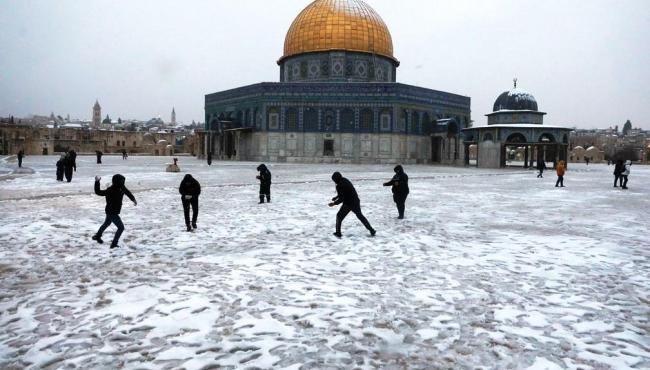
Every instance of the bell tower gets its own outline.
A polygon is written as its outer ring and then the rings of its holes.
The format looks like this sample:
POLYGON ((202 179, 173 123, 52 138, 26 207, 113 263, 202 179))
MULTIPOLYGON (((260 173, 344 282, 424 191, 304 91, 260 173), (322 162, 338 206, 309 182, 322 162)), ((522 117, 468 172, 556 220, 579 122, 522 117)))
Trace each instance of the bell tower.
POLYGON ((93 107, 93 111, 92 126, 93 128, 97 128, 100 126, 101 122, 101 107, 99 104, 97 100, 96 101, 93 107))

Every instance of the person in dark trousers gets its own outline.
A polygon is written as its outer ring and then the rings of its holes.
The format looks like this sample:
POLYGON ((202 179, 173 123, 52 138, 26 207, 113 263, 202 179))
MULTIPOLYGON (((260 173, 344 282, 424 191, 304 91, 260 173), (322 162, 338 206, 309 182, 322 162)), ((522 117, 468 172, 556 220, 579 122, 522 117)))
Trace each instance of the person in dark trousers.
POLYGON ((628 179, 628 177, 630 173, 632 163, 631 160, 627 160, 623 168, 623 172, 621 174, 621 188, 624 189, 628 189, 627 185, 628 179))
POLYGON ((119 174, 117 174, 112 177, 112 185, 105 190, 101 190, 100 185, 101 177, 96 176, 95 179, 94 189, 96 194, 102 196, 106 196, 106 208, 105 206, 106 217, 104 222, 97 231, 97 233, 91 238, 101 244, 103 243, 101 237, 106 228, 112 223, 116 224, 117 229, 110 247, 111 249, 119 247, 118 242, 121 235, 124 230, 124 226, 119 215, 122 207, 123 196, 126 195, 137 207, 137 201, 130 191, 125 186, 125 177, 119 174))
POLYGON ((127 160, 128 159, 128 155, 126 150, 124 149, 123 148, 122 153, 123 160, 127 160))
POLYGON ((537 168, 539 172, 537 176, 537 178, 543 178, 543 173, 546 168, 547 168, 544 160, 538 160, 537 163, 537 168))
POLYGON ((71 149, 68 154, 69 154, 71 162, 72 167, 74 171, 75 173, 77 168, 76 165, 76 161, 77 155, 76 151, 73 150, 75 149, 71 149))
POLYGON ((22 162, 24 155, 24 151, 21 149, 17 154, 18 163, 18 167, 21 168, 22 166, 22 162))
POLYGON ((393 199, 396 204, 398 211, 398 219, 404 219, 405 202, 409 193, 408 180, 408 176, 404 171, 402 165, 397 165, 394 169, 395 174, 391 180, 383 184, 385 186, 392 186, 393 199))
POLYGON ((67 182, 71 182, 73 174, 73 162, 72 157, 70 153, 67 153, 64 158, 64 171, 65 177, 67 182))
POLYGON ((260 199, 259 204, 264 204, 264 197, 270 204, 270 189, 272 181, 271 182, 272 177, 271 173, 264 164, 260 164, 257 168, 257 171, 259 171, 259 175, 256 178, 260 180, 260 184, 259 199, 260 199))
POLYGON ((613 174, 614 174, 615 179, 614 183, 614 187, 618 187, 617 185, 620 181, 621 187, 622 185, 622 180, 623 182, 621 175, 624 170, 624 165, 623 160, 619 159, 620 160, 617 160, 615 165, 613 174))
POLYGON ((336 219, 336 232, 333 234, 340 239, 342 237, 341 230, 341 224, 350 211, 352 211, 362 223, 373 237, 376 233, 376 232, 361 212, 360 204, 360 200, 354 187, 350 181, 342 176, 339 172, 333 172, 332 179, 336 184, 336 188, 337 194, 328 205, 332 207, 341 203, 342 205, 337 214, 336 219))
POLYGON ((560 161, 556 168, 556 172, 558 177, 555 186, 556 187, 561 186, 559 187, 564 187, 563 182, 563 178, 566 171, 566 168, 564 160, 560 160, 560 161))
POLYGON ((64 174, 65 168, 65 155, 61 155, 59 159, 56 163, 56 175, 57 181, 63 181, 64 174))
POLYGON ((102 152, 98 150, 99 151, 96 151, 97 164, 102 164, 102 157, 103 153, 102 152))
POLYGON ((186 174, 181 183, 179 189, 179 194, 180 192, 183 207, 185 222, 188 232, 197 228, 197 220, 199 208, 198 198, 201 192, 201 187, 198 181, 189 174, 186 174), (192 209, 192 220, 190 224, 190 206, 192 209))

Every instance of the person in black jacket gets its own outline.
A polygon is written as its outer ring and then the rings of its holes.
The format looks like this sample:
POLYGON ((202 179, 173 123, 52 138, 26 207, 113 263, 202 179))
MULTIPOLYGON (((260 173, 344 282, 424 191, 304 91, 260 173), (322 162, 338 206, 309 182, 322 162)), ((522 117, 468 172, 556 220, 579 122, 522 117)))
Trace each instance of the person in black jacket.
POLYGON ((259 194, 260 204, 264 204, 264 198, 266 195, 266 199, 270 204, 270 194, 271 180, 272 176, 271 173, 264 164, 260 164, 257 168, 257 171, 259 171, 259 175, 256 178, 260 180, 260 189, 259 194))
POLYGON ((543 178, 543 173, 546 168, 547 168, 544 160, 543 159, 539 159, 537 162, 537 168, 539 172, 537 176, 537 178, 543 178))
POLYGON ((614 187, 618 187, 617 184, 620 180, 620 184, 622 188, 623 179, 621 174, 623 173, 625 167, 622 159, 618 159, 616 162, 613 174, 615 178, 614 183, 614 187))
POLYGON ((71 182, 73 174, 73 161, 71 153, 67 153, 64 158, 64 172, 67 182, 71 182))
POLYGON ((76 171, 76 162, 77 154, 75 150, 73 149, 71 149, 68 154, 69 154, 71 162, 72 167, 74 170, 75 173, 76 171))
POLYGON ((329 203, 329 208, 342 203, 342 205, 336 217, 336 231, 334 235, 339 238, 342 236, 341 231, 341 224, 350 211, 352 211, 368 230, 373 237, 376 233, 376 232, 361 212, 360 204, 360 200, 354 187, 350 181, 342 176, 339 172, 333 172, 332 179, 336 184, 337 197, 332 198, 332 203, 329 203))
POLYGON ((180 192, 184 212, 184 216, 187 229, 188 232, 197 228, 197 220, 199 207, 198 203, 198 199, 201 192, 201 187, 198 181, 189 174, 186 174, 181 183, 179 189, 179 194, 180 192), (192 209, 192 219, 191 224, 189 215, 190 205, 192 209))
POLYGON ((385 186, 392 186, 393 199, 396 204, 398 211, 399 219, 404 219, 405 202, 409 193, 408 180, 407 174, 403 171, 403 167, 401 165, 397 165, 394 169, 395 174, 393 178, 389 181, 383 184, 385 186))
POLYGON ((103 241, 101 237, 106 228, 112 223, 116 224, 117 229, 110 247, 111 249, 119 247, 118 242, 121 235, 124 230, 124 226, 119 215, 122 207, 123 196, 126 195, 137 207, 137 201, 130 191, 125 186, 125 177, 119 174, 115 174, 112 179, 112 185, 105 190, 100 190, 100 183, 101 177, 96 176, 94 188, 96 194, 102 196, 106 196, 106 208, 105 206, 106 217, 104 222, 100 227, 96 234, 91 238, 101 244, 103 241))
POLYGON ((22 163, 24 155, 24 151, 22 149, 18 152, 17 156, 18 162, 18 167, 20 168, 22 167, 22 163))
POLYGON ((101 151, 97 150, 96 153, 97 164, 102 164, 102 157, 103 153, 101 151))
POLYGON ((65 166, 65 156, 61 155, 59 160, 56 163, 56 175, 57 181, 63 181, 65 166))

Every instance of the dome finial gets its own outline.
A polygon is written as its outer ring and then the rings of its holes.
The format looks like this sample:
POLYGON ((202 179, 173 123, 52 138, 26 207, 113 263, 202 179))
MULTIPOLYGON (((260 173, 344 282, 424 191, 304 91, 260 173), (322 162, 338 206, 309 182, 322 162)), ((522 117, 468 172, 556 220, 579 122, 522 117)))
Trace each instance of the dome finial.
POLYGON ((513 80, 514 84, 514 88, 517 88, 517 83, 518 79, 515 77, 513 80))

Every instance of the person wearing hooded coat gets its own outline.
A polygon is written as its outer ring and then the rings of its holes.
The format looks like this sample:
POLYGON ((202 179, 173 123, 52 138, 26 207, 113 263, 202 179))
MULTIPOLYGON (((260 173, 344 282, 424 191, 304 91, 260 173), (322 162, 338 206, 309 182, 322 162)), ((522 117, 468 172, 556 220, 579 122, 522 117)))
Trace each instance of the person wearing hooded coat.
POLYGON ((264 204, 264 197, 270 204, 270 193, 271 181, 272 177, 271 173, 268 169, 264 164, 260 164, 257 168, 257 171, 259 171, 259 175, 256 177, 260 182, 260 186, 259 197, 260 201, 259 204, 264 204))
POLYGON ((624 170, 624 165, 623 160, 619 159, 620 160, 617 160, 615 165, 613 174, 614 174, 615 179, 614 183, 614 187, 618 187, 617 184, 618 182, 622 187, 622 182, 623 180, 621 175, 624 170))
POLYGON ((394 169, 395 174, 391 180, 383 184, 383 186, 392 186, 393 199, 396 204, 397 209, 399 214, 398 219, 403 219, 405 210, 405 202, 409 193, 408 180, 408 176, 404 171, 402 165, 397 165, 394 169))
POLYGON ((537 176, 537 178, 543 178, 543 173, 546 168, 547 168, 544 160, 543 159, 537 161, 537 168, 539 172, 537 176))
POLYGON ((632 163, 631 160, 627 160, 624 165, 623 170, 621 174, 621 188, 624 189, 628 189, 627 185, 628 179, 628 177, 630 173, 632 163))
POLYGON ((64 174, 65 168, 65 155, 61 154, 60 158, 56 163, 56 175, 57 181, 63 181, 64 174))
POLYGON ((105 209, 106 217, 104 222, 97 231, 97 233, 91 238, 101 244, 103 241, 101 237, 106 228, 112 223, 116 224, 117 229, 110 247, 111 249, 119 247, 118 242, 121 235, 124 230, 124 226, 119 215, 122 207, 123 196, 126 195, 137 207, 137 201, 133 195, 125 186, 125 177, 119 174, 117 174, 112 177, 112 185, 105 190, 101 190, 100 185, 101 177, 95 176, 94 192, 98 195, 106 197, 106 205, 105 209))
POLYGON ((77 154, 75 150, 73 149, 72 148, 69 152, 72 168, 74 169, 74 171, 75 173, 77 169, 76 166, 76 162, 77 154))
POLYGON ((74 166, 72 157, 73 156, 69 153, 65 155, 64 160, 64 172, 67 182, 71 182, 73 174, 73 170, 74 166))
POLYGON ((102 164, 102 157, 103 153, 101 151, 97 150, 96 152, 96 156, 97 164, 102 164))
POLYGON ((181 196, 185 222, 188 232, 197 228, 197 220, 199 208, 198 198, 201 192, 201 187, 198 181, 189 174, 186 174, 179 187, 179 192, 181 196), (190 224, 190 206, 192 210, 192 220, 190 224))
POLYGON ((366 228, 370 232, 371 236, 375 236, 376 232, 362 213, 360 206, 360 200, 354 187, 350 181, 342 176, 339 172, 333 172, 332 179, 336 184, 336 188, 337 194, 328 205, 332 207, 341 203, 342 205, 337 214, 336 219, 336 231, 334 235, 339 238, 342 237, 341 230, 342 222, 351 210, 366 228))

